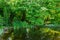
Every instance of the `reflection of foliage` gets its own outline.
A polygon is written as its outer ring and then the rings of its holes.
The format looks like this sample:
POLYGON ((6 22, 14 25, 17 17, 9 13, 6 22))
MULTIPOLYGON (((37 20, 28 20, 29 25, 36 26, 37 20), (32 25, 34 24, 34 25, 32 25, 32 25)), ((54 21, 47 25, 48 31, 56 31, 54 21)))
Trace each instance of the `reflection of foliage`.
MULTIPOLYGON (((6 37, 6 39, 10 36, 10 38, 12 38, 12 40, 17 40, 18 39, 18 40, 25 40, 26 39, 26 40, 28 39, 28 40, 48 40, 49 38, 50 40, 57 40, 58 39, 59 40, 60 39, 59 37, 60 37, 60 32, 59 31, 56 31, 49 28, 37 28, 37 27, 36 28, 24 28, 24 27, 18 28, 18 27, 14 30, 14 32, 11 31, 11 29, 8 28, 7 31, 2 33, 2 38, 5 38, 6 37), (6 32, 8 32, 6 33, 6 32), (4 35, 4 34, 6 34, 4 35), (9 29, 9 30, 8 29, 9 29), (10 30, 10 31, 9 31, 10 30)), ((0 37, 1 37, 1 36, 0 37)))
MULTIPOLYGON (((41 28, 37 29, 33 28, 29 28, 28 27, 29 31, 28 33, 25 31, 21 31, 22 33, 26 32, 25 35, 26 33, 25 39, 28 34, 28 37, 27 39, 32 40, 46 40, 50 39, 51 40, 55 40, 60 39, 60 38, 57 38, 60 36, 60 32, 59 31, 55 31, 49 28, 41 28)), ((25 28, 20 29, 18 30, 23 30, 24 29, 25 30, 25 28)), ((23 34, 20 38, 23 36, 24 36, 23 34)), ((19 35, 20 35, 20 34, 19 33, 19 35)), ((15 38, 16 38, 16 37, 15 36, 15 38)))
POLYGON ((30 30, 29 36, 30 34, 31 40, 55 40, 60 39, 60 38, 57 38, 60 36, 60 32, 52 30, 49 28, 40 28, 40 30, 34 30, 36 31, 30 30))

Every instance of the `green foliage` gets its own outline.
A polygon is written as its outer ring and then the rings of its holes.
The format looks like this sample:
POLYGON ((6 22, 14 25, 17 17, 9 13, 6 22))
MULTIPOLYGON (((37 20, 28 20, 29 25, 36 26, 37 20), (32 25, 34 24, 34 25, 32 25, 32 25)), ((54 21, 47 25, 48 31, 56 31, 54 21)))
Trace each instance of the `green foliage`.
POLYGON ((36 0, 9 0, 7 1, 7 0, 4 1, 4 0, 2 0, 0 4, 2 4, 3 3, 4 5, 2 5, 0 6, 1 7, 1 6, 4 6, 3 9, 4 10, 4 16, 7 23, 8 23, 9 16, 11 14, 10 11, 12 11, 13 14, 12 15, 15 14, 16 16, 14 16, 13 20, 16 20, 15 18, 18 18, 17 21, 19 20, 20 22, 24 11, 25 9, 25 16, 24 16, 25 17, 25 20, 23 21, 29 24, 32 24, 32 25, 43 25, 43 24, 46 24, 45 21, 49 23, 53 23, 53 24, 60 24, 60 21, 59 21, 60 20, 60 17, 59 14, 60 14, 59 10, 60 10, 60 5, 59 5, 60 4, 58 1, 55 0, 55 1, 54 0, 45 0, 43 1, 43 0, 38 0, 36 1, 36 0), (26 20, 28 20, 26 21, 26 20), (26 17, 25 16, 26 16, 26 17), (47 21, 46 21, 47 20, 47 21))
MULTIPOLYGON (((19 33, 17 33, 19 35, 20 32, 19 31, 20 31, 19 29, 17 30, 17 28, 24 27, 24 28, 31 28, 32 27, 33 28, 34 25, 39 26, 39 25, 44 25, 44 24, 55 24, 56 25, 60 24, 60 1, 59 0, 0 0, 0 26, 9 26, 10 27, 10 26, 13 26, 15 30, 16 29, 15 32, 17 32, 18 31, 19 33), (2 9, 2 10, 1 9, 2 9), (3 15, 3 16, 2 15, 3 15)), ((42 36, 42 38, 44 33, 46 33, 46 35, 49 34, 48 36, 49 36, 49 37, 46 36, 48 39, 51 38, 52 36, 48 33, 51 32, 49 31, 50 29, 47 29, 44 31, 44 29, 41 29, 41 30, 36 29, 34 30, 34 29, 31 29, 30 32, 31 34, 28 35, 33 35, 31 37, 33 38, 33 37, 35 38, 34 36, 36 36, 36 38, 38 38, 42 36), (48 30, 49 32, 47 32, 48 30), (43 30, 41 31, 41 30, 43 30), (37 36, 37 35, 39 35, 37 36), (41 33, 41 34, 40 34, 41 33), (43 34, 42 34, 43 33, 43 34), (41 34, 42 34, 42 35, 41 34), (40 35, 41 35, 41 36, 40 35)), ((26 32, 26 29, 24 29, 25 32, 26 32)), ((23 33, 22 35, 25 34, 23 33)), ((22 28, 21 30, 23 30, 22 28)), ((38 40, 40 40, 39 38, 38 40)), ((54 32, 54 31, 53 31, 54 32)), ((44 38, 45 39, 45 38, 44 38)), ((34 39, 35 40, 35 39, 34 39)), ((37 40, 37 39, 36 40, 37 40)))

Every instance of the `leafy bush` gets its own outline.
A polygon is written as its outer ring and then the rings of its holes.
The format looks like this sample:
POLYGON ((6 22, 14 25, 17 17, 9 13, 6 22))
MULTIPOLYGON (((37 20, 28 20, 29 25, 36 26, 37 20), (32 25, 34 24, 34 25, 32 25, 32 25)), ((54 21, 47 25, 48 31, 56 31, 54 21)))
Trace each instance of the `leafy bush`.
MULTIPOLYGON (((59 2, 55 0, 36 0, 38 1, 34 0, 7 0, 9 1, 5 0, 2 0, 0 4, 4 4, 2 5, 0 7, 2 6, 4 11, 4 14, 5 20, 7 24, 6 25, 8 24, 8 20, 10 20, 12 23, 12 20, 15 22, 14 20, 27 22, 29 26, 30 24, 33 25, 42 25, 51 23, 54 24, 60 24, 60 15, 59 17, 60 13, 59 11, 60 9, 60 4, 59 6, 60 2, 59 4, 60 0, 59 2), (11 20, 10 15, 14 16, 11 20), (5 7, 3 7, 3 6, 4 6, 5 7)), ((10 22, 10 24, 11 24, 11 23, 10 22)))
MULTIPOLYGON (((55 31, 52 31, 52 30, 50 31, 50 29, 47 28, 47 29, 45 29, 43 28, 40 30, 40 28, 41 26, 38 25, 46 25, 47 24, 48 25, 49 24, 59 25, 60 24, 60 1, 59 0, 0 0, 0 26, 4 27, 5 26, 6 27, 7 26, 7 27, 9 26, 9 27, 13 27, 14 28, 14 32, 13 33, 14 33, 14 36, 15 36, 19 38, 20 36, 19 37, 17 35, 21 35, 21 38, 25 38, 26 34, 25 32, 28 32, 26 31, 27 29, 26 28, 32 28, 32 29, 29 29, 30 31, 29 31, 30 33, 28 33, 30 37, 32 37, 32 39, 31 40, 37 40, 37 39, 40 40, 39 37, 43 36, 42 37, 44 36, 47 37, 47 39, 45 38, 43 40, 45 39, 45 40, 48 40, 49 38, 53 37, 56 32, 55 31), (36 25, 36 29, 34 29, 36 25), (37 28, 37 26, 39 26, 39 28, 37 28), (20 33, 19 31, 21 31, 21 34, 20 33), (42 33, 40 34, 40 33, 42 33), (50 33, 52 33, 50 34, 50 33), (48 35, 46 36, 46 35, 48 35), (20 29, 21 28, 21 29, 20 29), (25 28, 25 29, 24 28, 25 28), (44 34, 44 35, 43 34, 44 34)), ((59 34, 60 35, 60 33, 58 31, 57 34, 59 34)), ((21 40, 25 40, 25 39, 21 39, 21 40)), ((43 26, 42 26, 43 27, 43 26)), ((56 28, 57 29, 57 28, 56 28)), ((55 37, 54 37, 55 38, 55 37)), ((15 39, 14 39, 15 40, 15 39)), ((20 39, 19 40, 20 40, 20 39)), ((52 39, 51 40, 52 40, 52 39)))

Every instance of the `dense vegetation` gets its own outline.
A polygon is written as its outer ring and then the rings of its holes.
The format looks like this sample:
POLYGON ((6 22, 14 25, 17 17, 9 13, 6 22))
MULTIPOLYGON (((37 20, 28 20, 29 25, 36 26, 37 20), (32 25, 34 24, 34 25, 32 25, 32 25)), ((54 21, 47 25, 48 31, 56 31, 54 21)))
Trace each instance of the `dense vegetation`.
MULTIPOLYGON (((57 30, 58 26, 59 28, 60 20, 60 1, 58 0, 0 0, 0 29, 4 28, 6 28, 4 29, 9 31, 8 34, 8 35, 6 33, 7 36, 6 39, 7 40, 7 37, 10 37, 8 36, 9 34, 12 34, 13 37, 14 35, 13 40, 15 40, 16 37, 16 40, 21 40, 19 39, 24 40, 26 40, 25 36, 26 37, 28 34, 29 36, 29 38, 32 37, 32 39, 26 39, 29 40, 41 40, 38 38, 40 38, 44 36, 44 39, 41 39, 42 40, 46 39, 44 40, 48 40, 50 37, 51 36, 53 36, 57 34, 58 35, 60 35, 60 32, 57 31, 50 32, 52 29, 48 28, 47 29, 45 28, 40 28, 45 26, 43 25, 50 25, 47 27, 52 26, 53 26, 53 28, 53 30, 55 26, 56 26, 55 30, 57 30), (48 30, 48 32, 46 32, 43 30, 46 29, 46 31, 48 30), (45 39, 45 35, 49 36, 47 37, 45 39), (29 33, 27 33, 27 30, 29 30, 29 33), (53 33, 51 35, 48 33, 53 33), (36 35, 36 39, 34 39, 35 37, 36 35), (20 37, 21 35, 21 39, 20 37), (11 27, 13 28, 10 28, 11 27)), ((50 40, 56 40, 52 38, 51 38, 50 40)), ((5 38, 5 36, 3 32, 4 37, 1 38, 5 38)), ((0 33, 1 34, 3 31, 0 33)))

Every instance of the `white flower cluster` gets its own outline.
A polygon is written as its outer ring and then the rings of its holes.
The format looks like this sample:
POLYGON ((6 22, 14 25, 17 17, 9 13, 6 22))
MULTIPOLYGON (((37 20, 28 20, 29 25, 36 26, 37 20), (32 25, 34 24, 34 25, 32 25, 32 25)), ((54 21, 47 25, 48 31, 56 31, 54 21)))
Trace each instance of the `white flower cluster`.
POLYGON ((43 10, 49 10, 45 7, 41 7, 41 10, 45 11, 43 10))

